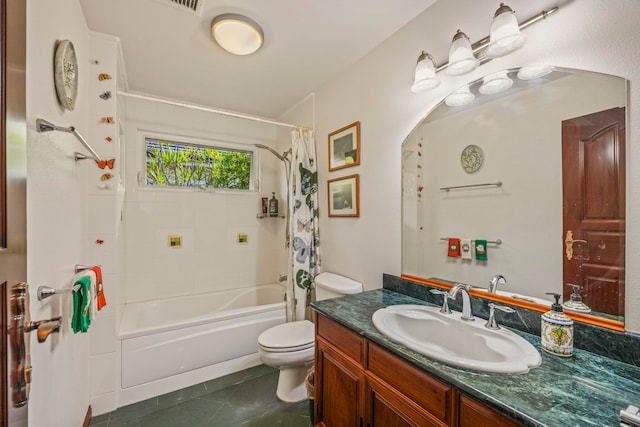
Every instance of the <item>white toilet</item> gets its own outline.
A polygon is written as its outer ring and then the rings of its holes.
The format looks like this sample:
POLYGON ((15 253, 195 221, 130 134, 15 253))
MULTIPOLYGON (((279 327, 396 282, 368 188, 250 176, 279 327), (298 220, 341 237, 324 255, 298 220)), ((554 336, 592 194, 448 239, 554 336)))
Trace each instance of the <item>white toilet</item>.
MULTIPOLYGON (((280 370, 276 394, 279 399, 285 402, 298 402, 307 399, 305 383, 306 375, 313 366, 315 329, 313 323, 307 320, 302 320, 278 325, 265 331, 258 336, 258 351, 263 364, 281 369, 280 370)), ((332 298, 347 294, 352 294, 362 292, 362 284, 346 277, 331 273, 320 273, 314 280, 317 300, 332 298)))

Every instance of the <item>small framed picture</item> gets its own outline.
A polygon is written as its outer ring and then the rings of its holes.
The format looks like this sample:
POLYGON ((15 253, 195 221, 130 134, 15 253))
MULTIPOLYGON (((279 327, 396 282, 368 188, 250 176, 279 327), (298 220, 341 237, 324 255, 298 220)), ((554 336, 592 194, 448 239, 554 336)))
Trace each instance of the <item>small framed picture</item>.
POLYGON ((328 135, 329 167, 329 171, 355 166, 360 164, 360 121, 353 123, 333 132, 328 135))
POLYGON ((349 176, 333 179, 328 181, 328 195, 329 217, 359 217, 359 175, 355 174, 349 176))

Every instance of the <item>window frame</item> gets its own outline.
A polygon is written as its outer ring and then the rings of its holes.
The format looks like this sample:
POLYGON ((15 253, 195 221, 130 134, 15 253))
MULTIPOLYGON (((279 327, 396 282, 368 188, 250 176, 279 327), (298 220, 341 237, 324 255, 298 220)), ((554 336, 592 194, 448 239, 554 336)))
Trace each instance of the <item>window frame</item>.
POLYGON ((189 136, 190 135, 167 133, 144 130, 139 130, 138 133, 140 159, 138 164, 139 168, 137 175, 137 186, 139 190, 152 191, 168 191, 210 193, 241 194, 252 195, 260 192, 260 152, 258 148, 254 146, 252 142, 242 142, 226 141, 216 138, 205 138, 189 136), (176 144, 187 145, 234 151, 239 151, 251 153, 251 163, 249 183, 249 189, 235 189, 188 186, 164 186, 147 184, 146 174, 147 172, 147 160, 146 151, 147 139, 151 139, 164 141, 176 144))

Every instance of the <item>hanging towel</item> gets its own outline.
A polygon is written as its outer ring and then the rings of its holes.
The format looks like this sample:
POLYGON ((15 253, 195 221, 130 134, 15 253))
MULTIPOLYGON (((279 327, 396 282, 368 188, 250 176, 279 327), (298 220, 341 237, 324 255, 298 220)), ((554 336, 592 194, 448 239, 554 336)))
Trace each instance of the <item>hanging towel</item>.
POLYGON ((87 332, 91 322, 90 315, 90 292, 91 280, 85 276, 76 280, 73 287, 80 286, 77 290, 73 292, 73 313, 71 325, 74 333, 83 332, 87 332))
POLYGON ((460 240, 461 258, 464 259, 472 259, 472 252, 471 239, 465 238, 461 238, 460 240))
POLYGON ((84 276, 89 277, 91 285, 89 287, 90 293, 89 291, 90 299, 90 318, 92 322, 95 318, 97 313, 97 295, 96 286, 97 278, 95 272, 92 270, 86 270, 86 274, 84 276))
POLYGON ((456 258, 460 256, 460 239, 458 238, 449 238, 448 241, 448 257, 456 258))
POLYGON ((96 288, 97 304, 97 310, 100 311, 107 304, 106 299, 104 292, 102 278, 102 272, 100 266, 95 266, 90 269, 95 272, 96 278, 96 285, 95 290, 96 288))
POLYGON ((476 260, 485 261, 487 261, 487 241, 485 240, 476 239, 475 242, 475 246, 476 260))

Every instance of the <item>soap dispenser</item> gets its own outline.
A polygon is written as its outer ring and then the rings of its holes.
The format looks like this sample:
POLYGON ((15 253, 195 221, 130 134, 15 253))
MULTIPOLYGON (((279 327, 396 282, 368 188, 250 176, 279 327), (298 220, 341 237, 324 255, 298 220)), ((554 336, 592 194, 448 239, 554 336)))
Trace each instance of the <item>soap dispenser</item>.
POLYGON ((580 286, 572 284, 567 284, 573 288, 573 292, 569 300, 564 302, 563 305, 564 309, 571 311, 574 311, 587 314, 591 313, 591 309, 583 302, 580 293, 580 286))
POLYGON ((563 311, 562 305, 559 302, 561 295, 556 293, 546 293, 554 296, 555 301, 552 305, 552 309, 541 316, 541 343, 544 350, 550 353, 563 357, 569 357, 573 355, 573 320, 568 317, 563 311))
POLYGON ((278 201, 275 195, 275 192, 272 192, 272 197, 269 202, 269 216, 272 217, 277 217, 278 215, 278 201))

